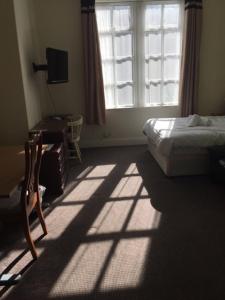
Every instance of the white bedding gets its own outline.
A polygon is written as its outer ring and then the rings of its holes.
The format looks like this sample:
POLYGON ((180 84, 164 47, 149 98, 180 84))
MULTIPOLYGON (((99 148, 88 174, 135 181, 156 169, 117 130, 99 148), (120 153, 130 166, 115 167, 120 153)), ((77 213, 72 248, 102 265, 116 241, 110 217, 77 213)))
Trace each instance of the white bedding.
POLYGON ((144 128, 144 132, 153 143, 158 147, 158 151, 165 156, 169 156, 171 152, 174 148, 181 147, 192 147, 203 148, 215 145, 220 145, 225 144, 225 116, 217 116, 197 117, 198 123, 195 117, 191 116, 184 118, 168 118, 150 119, 145 123, 144 128))

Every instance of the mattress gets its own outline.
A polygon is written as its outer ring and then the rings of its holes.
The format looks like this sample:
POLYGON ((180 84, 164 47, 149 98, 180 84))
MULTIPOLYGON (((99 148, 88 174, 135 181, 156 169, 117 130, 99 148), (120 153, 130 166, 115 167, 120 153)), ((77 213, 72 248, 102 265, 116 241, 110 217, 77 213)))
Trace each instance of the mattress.
POLYGON ((147 137, 149 150, 167 176, 196 175, 205 174, 209 172, 209 157, 207 148, 211 146, 225 144, 225 116, 219 116, 201 117, 198 123, 191 124, 189 120, 193 120, 192 116, 185 118, 171 118, 149 119, 144 126, 144 132, 147 137))
POLYGON ((158 147, 158 151, 165 156, 169 156, 172 151, 176 148, 205 148, 216 145, 221 145, 225 144, 225 116, 219 116, 202 117, 198 116, 199 123, 195 123, 191 124, 189 120, 193 120, 193 116, 185 118, 168 118, 150 119, 145 123, 144 128, 144 132, 147 137, 158 147))

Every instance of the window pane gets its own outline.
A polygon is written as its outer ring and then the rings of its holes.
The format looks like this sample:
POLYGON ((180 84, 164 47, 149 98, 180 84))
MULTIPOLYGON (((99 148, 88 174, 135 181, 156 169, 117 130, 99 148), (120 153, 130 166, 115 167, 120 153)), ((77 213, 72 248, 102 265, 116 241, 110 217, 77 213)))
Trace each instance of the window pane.
POLYGON ((180 53, 180 34, 177 32, 173 33, 166 33, 164 37, 164 54, 167 55, 172 54, 179 55, 180 53))
POLYGON ((147 82, 156 80, 160 80, 161 78, 161 60, 154 60, 150 59, 147 64, 146 62, 145 65, 145 70, 146 80, 147 82))
POLYGON ((179 59, 171 58, 166 58, 164 64, 164 80, 179 80, 179 59))
POLYGON ((112 36, 108 35, 102 35, 104 36, 100 36, 100 44, 101 56, 103 60, 106 59, 112 59, 113 55, 113 51, 112 36))
POLYGON ((178 28, 179 24, 179 5, 173 4, 175 5, 165 5, 164 8, 164 28, 178 28))
POLYGON ((132 106, 133 104, 133 87, 129 85, 122 87, 117 87, 117 98, 119 106, 132 106))
POLYGON ((180 4, 165 1, 153 2, 149 2, 140 6, 133 3, 126 2, 122 5, 108 1, 108 3, 96 4, 96 12, 97 18, 101 52, 105 94, 107 108, 114 108, 124 106, 133 106, 136 102, 134 90, 145 95, 146 104, 151 106, 162 105, 174 105, 178 104, 178 93, 180 70, 180 55, 181 47, 180 43, 181 39, 180 24, 181 13, 180 4), (145 8, 143 14, 136 11, 141 7, 145 8), (136 87, 136 82, 133 78, 137 78, 140 83, 140 87, 136 87), (144 35, 144 41, 136 36, 136 34, 144 35), (142 58, 142 50, 144 53, 144 58, 140 59, 140 54, 142 58), (139 45, 135 44, 136 42, 145 43, 139 45), (134 21, 133 16, 140 19, 134 21), (133 25, 139 26, 134 30, 133 25), (136 69, 140 72, 136 75, 136 69))
POLYGON ((117 84, 123 82, 132 82, 132 61, 124 61, 126 62, 118 63, 116 65, 116 76, 117 84))
POLYGON ((129 7, 127 6, 116 6, 113 12, 113 21, 114 29, 117 31, 125 30, 129 30, 131 26, 131 11, 129 7))
POLYGON ((111 25, 111 14, 110 9, 104 8, 106 9, 100 8, 102 9, 97 9, 96 16, 97 14, 97 18, 98 30, 101 32, 105 32, 110 31, 112 26, 111 25))
POLYGON ((159 29, 161 26, 161 5, 148 5, 147 7, 146 5, 145 18, 145 30, 154 29, 159 29))
POLYGON ((164 104, 168 104, 166 105, 173 104, 178 104, 178 84, 174 83, 169 83, 164 85, 163 90, 164 99, 163 100, 164 104))
POLYGON ((157 34, 150 33, 145 36, 145 57, 156 56, 162 55, 161 54, 161 33, 157 34))
POLYGON ((111 86, 114 82, 114 81, 113 63, 111 62, 103 62, 102 64, 102 68, 103 74, 104 84, 107 85, 111 84, 111 86))
POLYGON ((145 93, 145 100, 147 105, 160 105, 161 103, 161 88, 160 84, 153 85, 155 84, 150 83, 150 85, 146 86, 145 93))
POLYGON ((106 87, 105 85, 104 90, 105 96, 106 108, 113 108, 115 107, 114 98, 114 88, 112 87, 106 87))
POLYGON ((118 58, 131 57, 132 55, 132 35, 130 34, 126 34, 122 35, 116 36, 115 41, 115 55, 118 60, 118 58))

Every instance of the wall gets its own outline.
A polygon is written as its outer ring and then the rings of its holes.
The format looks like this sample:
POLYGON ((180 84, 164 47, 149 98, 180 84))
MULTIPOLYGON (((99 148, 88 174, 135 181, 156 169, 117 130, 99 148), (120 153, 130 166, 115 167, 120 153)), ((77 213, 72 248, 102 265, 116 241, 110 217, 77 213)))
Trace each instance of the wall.
POLYGON ((225 9, 225 0, 204 0, 203 21, 203 26, 201 50, 200 75, 199 96, 199 113, 203 114, 218 113, 225 113, 225 19, 224 15, 225 9))
POLYGON ((1 68, 0 77, 0 99, 1 103, 0 116, 0 144, 17 144, 23 142, 27 135, 27 121, 26 108, 24 100, 24 94, 20 64, 20 60, 18 48, 16 27, 14 13, 13 0, 0 0, 0 34, 1 38, 0 57, 0 64, 1 68))
MULTIPOLYGON (((45 47, 50 46, 69 50, 70 60, 70 82, 66 84, 50 87, 51 93, 54 100, 55 110, 58 113, 79 113, 83 111, 83 107, 84 99, 82 41, 81 26, 80 1, 68 0, 34 0, 36 17, 37 20, 42 20, 37 23, 38 32, 40 39, 40 48, 43 53, 43 61, 44 55, 45 47)), ((224 98, 225 100, 225 86, 224 82, 225 74, 225 19, 223 13, 225 10, 225 0, 217 0, 215 6, 215 0, 204 0, 204 8, 203 12, 204 16, 201 55, 200 80, 199 93, 199 113, 206 114, 213 112, 225 111, 224 98)), ((107 110, 107 122, 106 126, 86 126, 83 131, 82 138, 82 146, 88 146, 112 145, 142 143, 146 140, 142 133, 142 128, 145 121, 150 117, 174 117, 179 116, 179 107, 166 107, 162 108, 137 108, 113 110, 107 110)), ((46 92, 46 97, 42 106, 45 106, 44 115, 54 111, 49 100, 49 96, 46 92)))
MULTIPOLYGON (((44 54, 45 47, 50 46, 68 50, 70 59, 69 65, 70 71, 70 82, 64 85, 50 86, 50 91, 54 101, 55 109, 57 113, 73 113, 77 114, 83 111, 84 95, 83 91, 84 87, 83 82, 83 62, 81 24, 80 1, 68 0, 34 0, 36 16, 36 20, 41 20, 38 24, 38 31, 40 38, 40 47, 44 54)), ((122 144, 143 143, 145 140, 142 133, 142 128, 145 121, 152 116, 179 116, 179 108, 175 107, 168 107, 166 108, 145 108, 110 110, 107 111, 107 125, 102 127, 96 126, 86 126, 83 131, 82 142, 82 146, 93 146, 122 144)), ((44 101, 49 103, 45 110, 45 114, 52 113, 51 103, 48 96, 44 101)))
POLYGON ((33 73, 32 62, 36 61, 38 54, 37 43, 35 39, 36 34, 34 26, 36 24, 31 22, 34 20, 33 15, 33 8, 30 0, 14 0, 14 4, 16 24, 18 41, 19 48, 20 62, 22 74, 24 92, 26 108, 28 124, 28 128, 30 129, 41 120, 41 107, 40 102, 41 96, 38 78, 34 72, 33 73))
POLYGON ((42 82, 45 93, 45 98, 42 99, 42 106, 44 115, 62 113, 80 113, 82 109, 83 99, 83 66, 81 40, 81 31, 79 1, 77 0, 34 0, 34 10, 36 14, 37 26, 37 33, 39 37, 41 58, 41 63, 46 63, 45 52, 46 47, 69 50, 69 82, 67 83, 55 85, 47 85, 45 76, 42 77, 43 81, 42 82))
POLYGON ((0 119, 0 144, 22 144, 27 138, 28 134, 28 130, 32 128, 41 118, 40 93, 40 87, 39 82, 33 72, 32 67, 32 63, 37 56, 34 36, 37 36, 33 27, 32 19, 33 8, 30 0, 1 0, 0 5, 0 35, 3 37, 0 50, 0 64, 1 68, 0 79, 0 98, 1 102, 0 119))

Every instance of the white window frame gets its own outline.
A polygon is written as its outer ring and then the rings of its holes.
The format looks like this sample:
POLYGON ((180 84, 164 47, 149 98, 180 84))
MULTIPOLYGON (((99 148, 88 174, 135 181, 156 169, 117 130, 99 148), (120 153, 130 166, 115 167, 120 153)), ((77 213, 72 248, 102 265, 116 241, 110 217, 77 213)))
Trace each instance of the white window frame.
MULTIPOLYGON (((181 68, 182 46, 183 24, 183 10, 184 0, 131 0, 127 1, 113 0, 96 0, 96 9, 101 7, 112 6, 125 6, 127 5, 131 7, 133 20, 132 21, 133 43, 132 42, 133 64, 132 68, 133 76, 133 105, 119 105, 118 100, 116 96, 116 87, 115 72, 116 60, 114 56, 114 107, 106 108, 108 110, 124 108, 151 107, 180 106, 179 100, 178 98, 178 103, 163 103, 163 83, 165 82, 163 77, 165 57, 178 58, 180 59, 179 69, 181 68), (146 103, 145 98, 145 88, 146 84, 145 77, 145 69, 144 36, 146 32, 144 26, 144 19, 142 23, 138 21, 143 19, 144 13, 146 6, 156 4, 162 4, 162 14, 164 9, 164 5, 173 4, 180 4, 180 11, 179 24, 178 28, 172 29, 163 29, 163 23, 158 31, 162 32, 161 39, 162 39, 161 44, 161 82, 160 87, 161 91, 160 104, 154 105, 150 103, 146 103), (164 36, 166 32, 180 32, 180 55, 164 55, 163 47, 164 41, 164 36)), ((180 82, 180 69, 179 72, 179 80, 166 80, 167 83, 178 83, 178 92, 179 94, 180 82)), ((114 46, 114 39, 116 35, 114 31, 113 42, 113 52, 115 51, 114 46)), ((148 32, 152 32, 151 28, 148 32)), ((163 22, 163 19, 160 20, 163 22)), ((129 30, 126 32, 130 32, 129 30)))
MULTIPOLYGON (((137 86, 136 83, 136 71, 135 69, 137 64, 136 63, 136 56, 135 45, 136 41, 135 40, 136 32, 135 15, 134 17, 135 11, 133 5, 129 5, 131 4, 127 2, 113 3, 115 2, 104 2, 103 6, 103 2, 100 3, 95 6, 100 9, 108 6, 110 8, 111 16, 112 18, 112 11, 113 7, 124 6, 130 6, 131 8, 132 21, 131 28, 128 30, 123 30, 119 32, 112 30, 110 32, 104 33, 100 33, 101 36, 108 35, 110 34, 112 36, 113 52, 113 56, 112 60, 114 73, 114 82, 113 86, 114 100, 114 107, 112 108, 106 108, 109 109, 126 108, 135 107, 136 105, 137 94, 136 91, 137 86), (130 59, 116 59, 115 56, 115 46, 114 41, 116 36, 120 36, 122 33, 129 34, 129 32, 132 36, 132 55, 130 58, 132 62, 132 81, 129 81, 121 83, 117 83, 116 78, 116 62, 125 60, 125 61, 130 59), (131 85, 133 88, 133 97, 132 101, 133 105, 120 105, 118 102, 118 98, 116 94, 116 89, 125 85, 131 85)), ((108 60, 103 60, 102 59, 103 63, 107 61, 108 60)), ((108 86, 110 85, 106 85, 104 86, 108 86)))

